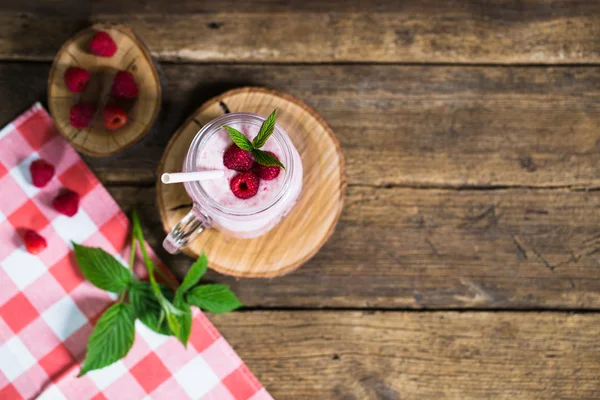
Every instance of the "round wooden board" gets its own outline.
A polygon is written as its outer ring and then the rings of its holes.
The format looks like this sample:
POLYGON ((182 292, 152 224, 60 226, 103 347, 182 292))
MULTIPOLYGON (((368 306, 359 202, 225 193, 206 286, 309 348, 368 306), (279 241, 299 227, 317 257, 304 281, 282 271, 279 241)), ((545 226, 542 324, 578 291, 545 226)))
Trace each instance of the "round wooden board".
POLYGON ((60 133, 79 151, 87 155, 100 157, 111 155, 131 145, 139 140, 148 132, 159 112, 161 100, 161 89, 158 74, 146 47, 129 28, 121 25, 105 24, 97 24, 78 33, 64 44, 55 58, 50 73, 48 83, 48 102, 50 111, 60 133), (133 74, 139 89, 138 98, 130 100, 116 100, 110 98, 110 91, 114 77, 119 70, 128 70, 133 74), (87 129, 74 129, 69 122, 70 107, 77 102, 89 102, 95 105, 96 109, 93 121, 87 129), (99 57, 87 52, 88 43, 96 32, 101 30, 106 31, 116 43, 118 51, 111 57, 99 57), (70 66, 79 66, 89 71, 92 77, 83 93, 72 93, 67 90, 64 80, 64 73, 70 66), (103 126, 102 120, 103 108, 108 102, 121 106, 128 112, 128 123, 116 131, 110 131, 103 126))
MULTIPOLYGON (((158 168, 158 177, 164 172, 180 171, 191 141, 202 126, 226 112, 252 112, 267 116, 277 107, 277 123, 285 129, 301 156, 304 170, 302 194, 289 215, 271 231, 261 237, 253 239, 238 239, 227 236, 214 229, 207 230, 184 250, 186 254, 197 257, 204 250, 210 261, 210 267, 221 273, 241 277, 274 277, 290 272, 311 258, 324 244, 333 232, 342 210, 346 186, 343 157, 338 140, 327 124, 316 112, 301 101, 288 95, 266 89, 249 87, 229 91, 208 101, 195 112, 173 136, 166 149, 158 168)), ((157 186, 158 206, 165 231, 169 231, 191 208, 191 201, 182 185, 164 185, 159 180, 157 186)))

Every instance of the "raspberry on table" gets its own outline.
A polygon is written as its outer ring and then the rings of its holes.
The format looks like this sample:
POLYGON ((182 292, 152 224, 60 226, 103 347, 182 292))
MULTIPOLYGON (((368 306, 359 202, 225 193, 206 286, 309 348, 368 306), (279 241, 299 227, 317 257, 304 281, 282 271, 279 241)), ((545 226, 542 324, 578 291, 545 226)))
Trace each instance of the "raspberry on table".
POLYGON ((48 163, 44 159, 39 159, 32 162, 29 167, 33 185, 39 188, 45 187, 52 178, 54 176, 55 170, 54 166, 48 163))
POLYGON ((56 211, 67 216, 71 217, 75 215, 78 211, 79 206, 80 198, 79 194, 73 191, 69 190, 65 190, 60 194, 53 200, 52 205, 56 211))
POLYGON ((33 230, 27 230, 24 235, 23 238, 26 250, 31 254, 36 255, 40 253, 47 248, 47 243, 46 239, 33 230))

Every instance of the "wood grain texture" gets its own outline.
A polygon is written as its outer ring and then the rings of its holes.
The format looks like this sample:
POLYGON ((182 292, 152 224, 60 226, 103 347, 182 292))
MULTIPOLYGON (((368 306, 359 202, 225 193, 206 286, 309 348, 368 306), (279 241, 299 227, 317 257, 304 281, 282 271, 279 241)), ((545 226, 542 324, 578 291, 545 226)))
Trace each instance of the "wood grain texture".
POLYGON ((600 333, 600 316, 593 314, 572 315, 560 313, 415 313, 381 312, 376 313, 311 311, 307 312, 251 312, 209 317, 275 399, 389 400, 404 399, 566 399, 597 399, 600 395, 600 346, 597 338, 600 333))
POLYGON ((345 156, 349 184, 384 186, 388 185, 454 187, 524 186, 533 187, 600 187, 600 142, 597 137, 600 124, 600 68, 446 67, 350 66, 220 66, 164 65, 163 69, 166 95, 163 114, 152 135, 136 149, 114 159, 94 161, 93 166, 109 181, 142 179, 146 182, 154 181, 153 169, 174 129, 204 101, 228 89, 245 85, 264 86, 288 92, 306 102, 320 113, 338 135, 345 156))
MULTIPOLYGON (((162 112, 152 130, 140 144, 108 159, 86 159, 105 183, 154 183, 157 164, 171 135, 184 120, 205 101, 229 89, 247 85, 268 87, 290 93, 306 102, 320 113, 336 133, 342 145, 350 185, 464 187, 496 187, 517 186, 540 187, 600 187, 600 144, 597 135, 600 124, 600 67, 420 67, 347 65, 343 66, 288 66, 162 65, 164 87, 162 112)), ((44 97, 43 83, 49 71, 45 64, 2 63, 0 67, 0 99, 5 105, 0 111, 0 122, 6 123, 36 100, 44 97)))
MULTIPOLYGON (((230 284, 248 306, 257 307, 425 308, 528 309, 537 308, 600 309, 600 192, 537 189, 463 190, 380 188, 349 186, 344 209, 334 235, 313 259, 292 274, 271 280, 235 280, 210 271, 206 279, 230 284)), ((160 250, 164 233, 154 200, 154 190, 131 187, 109 187, 110 192, 126 212, 137 204, 146 228, 147 238, 152 246, 178 275, 182 276, 193 262, 186 256, 170 257, 160 250)))
POLYGON ((50 60, 62 42, 90 22, 116 22, 131 26, 148 44, 155 56, 162 60, 201 62, 344 62, 473 63, 533 64, 598 63, 600 59, 600 4, 593 0, 506 0, 491 2, 451 0, 442 2, 434 0, 401 2, 391 0, 374 2, 336 1, 326 4, 300 1, 272 2, 177 2, 108 0, 92 3, 70 0, 54 4, 42 4, 31 2, 5 2, 0 10, 0 59, 50 60))
POLYGON ((151 128, 160 110, 161 98, 161 87, 156 69, 145 46, 128 27, 120 25, 97 24, 80 32, 64 43, 53 62, 48 81, 48 105, 58 130, 78 151, 90 156, 99 157, 112 155, 130 146, 141 139, 151 128), (125 70, 132 73, 139 89, 139 94, 134 100, 120 100, 109 97, 115 75, 121 70, 125 70), (117 44, 117 52, 111 57, 96 57, 87 50, 90 41, 98 31, 106 31, 117 44), (90 126, 83 129, 74 128, 69 121, 71 105, 82 102, 94 104, 95 114, 90 126), (83 93, 72 93, 67 89, 64 79, 65 72, 71 67, 80 67, 90 71, 91 77, 83 93), (125 109, 128 115, 127 124, 115 131, 108 130, 103 124, 103 111, 106 104, 115 104, 125 109))
MULTIPOLYGON (((230 112, 251 112, 267 116, 276 108, 277 112, 277 124, 286 131, 302 159, 302 193, 291 211, 280 223, 267 233, 255 239, 237 239, 213 229, 206 230, 199 238, 188 244, 184 251, 197 258, 204 251, 211 262, 211 267, 219 272, 240 277, 274 277, 290 272, 311 258, 324 244, 332 234, 342 209, 346 182, 344 172, 344 161, 337 138, 322 118, 314 111, 299 100, 285 94, 259 88, 242 88, 227 92, 210 100, 193 113, 174 135, 166 149, 158 168, 157 177, 166 172, 180 172, 190 145, 200 128, 216 118, 230 112)), ((157 185, 157 198, 159 210, 165 231, 170 231, 189 212, 191 200, 183 185, 166 185, 159 181, 157 185)))

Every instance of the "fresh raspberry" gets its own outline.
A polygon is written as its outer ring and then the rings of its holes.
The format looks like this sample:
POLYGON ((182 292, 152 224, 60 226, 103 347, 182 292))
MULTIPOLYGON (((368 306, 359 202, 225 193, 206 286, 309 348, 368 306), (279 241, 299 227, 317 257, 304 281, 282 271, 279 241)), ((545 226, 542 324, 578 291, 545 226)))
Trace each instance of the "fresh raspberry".
POLYGON ((254 161, 252 156, 250 152, 239 148, 237 145, 233 144, 224 152, 223 158, 223 162, 224 166, 230 169, 238 171, 246 171, 251 169, 253 165, 254 161))
POLYGON ((259 187, 259 179, 254 173, 250 172, 241 172, 233 177, 230 182, 230 188, 235 196, 241 199, 248 199, 256 195, 258 191, 259 187))
MULTIPOLYGON (((253 170, 260 179, 265 180, 271 180, 276 179, 280 172, 281 167, 277 166, 264 166, 257 163, 253 166, 253 170)), ((266 152, 268 153, 279 160, 275 154, 271 152, 266 152)))
POLYGON ((90 73, 86 70, 82 68, 78 67, 69 67, 65 73, 64 78, 66 86, 69 91, 74 93, 78 93, 83 92, 90 78, 90 73))
POLYGON ((117 49, 116 44, 109 34, 103 31, 98 31, 89 43, 88 48, 91 53, 97 56, 106 57, 112 57, 116 53, 117 49))
POLYGON ((74 128, 81 129, 86 128, 92 121, 95 110, 93 105, 89 103, 79 103, 73 105, 70 110, 70 123, 74 128))
POLYGON ((79 205, 80 197, 78 193, 69 190, 65 190, 54 199, 52 203, 54 209, 60 213, 70 217, 74 216, 77 213, 79 205))
POLYGON ((116 98, 131 99, 137 97, 139 90, 133 75, 128 71, 121 70, 117 73, 114 78, 111 92, 112 96, 116 98))
POLYGON ((39 188, 45 187, 50 180, 51 180, 55 173, 55 169, 52 165, 41 159, 38 159, 30 164, 29 168, 32 180, 33 185, 39 188))
POLYGON ((113 131, 118 129, 127 123, 127 114, 124 109, 118 106, 114 105, 108 105, 104 108, 103 115, 103 123, 106 128, 113 131))
POLYGON ((25 244, 26 249, 30 254, 36 255, 43 251, 47 247, 47 243, 46 239, 34 231, 32 230, 27 230, 24 235, 23 239, 25 244))

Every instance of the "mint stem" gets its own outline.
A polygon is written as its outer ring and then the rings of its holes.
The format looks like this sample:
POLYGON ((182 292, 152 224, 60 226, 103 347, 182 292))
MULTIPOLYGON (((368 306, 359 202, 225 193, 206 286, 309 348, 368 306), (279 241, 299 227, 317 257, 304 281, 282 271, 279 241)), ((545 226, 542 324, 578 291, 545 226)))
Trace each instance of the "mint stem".
POLYGON ((167 274, 160 270, 161 269, 157 267, 153 270, 156 271, 167 283, 172 289, 176 289, 178 286, 167 274))
POLYGON ((134 264, 136 252, 136 239, 135 235, 133 231, 133 227, 132 226, 131 241, 130 254, 129 263, 129 267, 132 272, 133 272, 134 268, 134 264))

